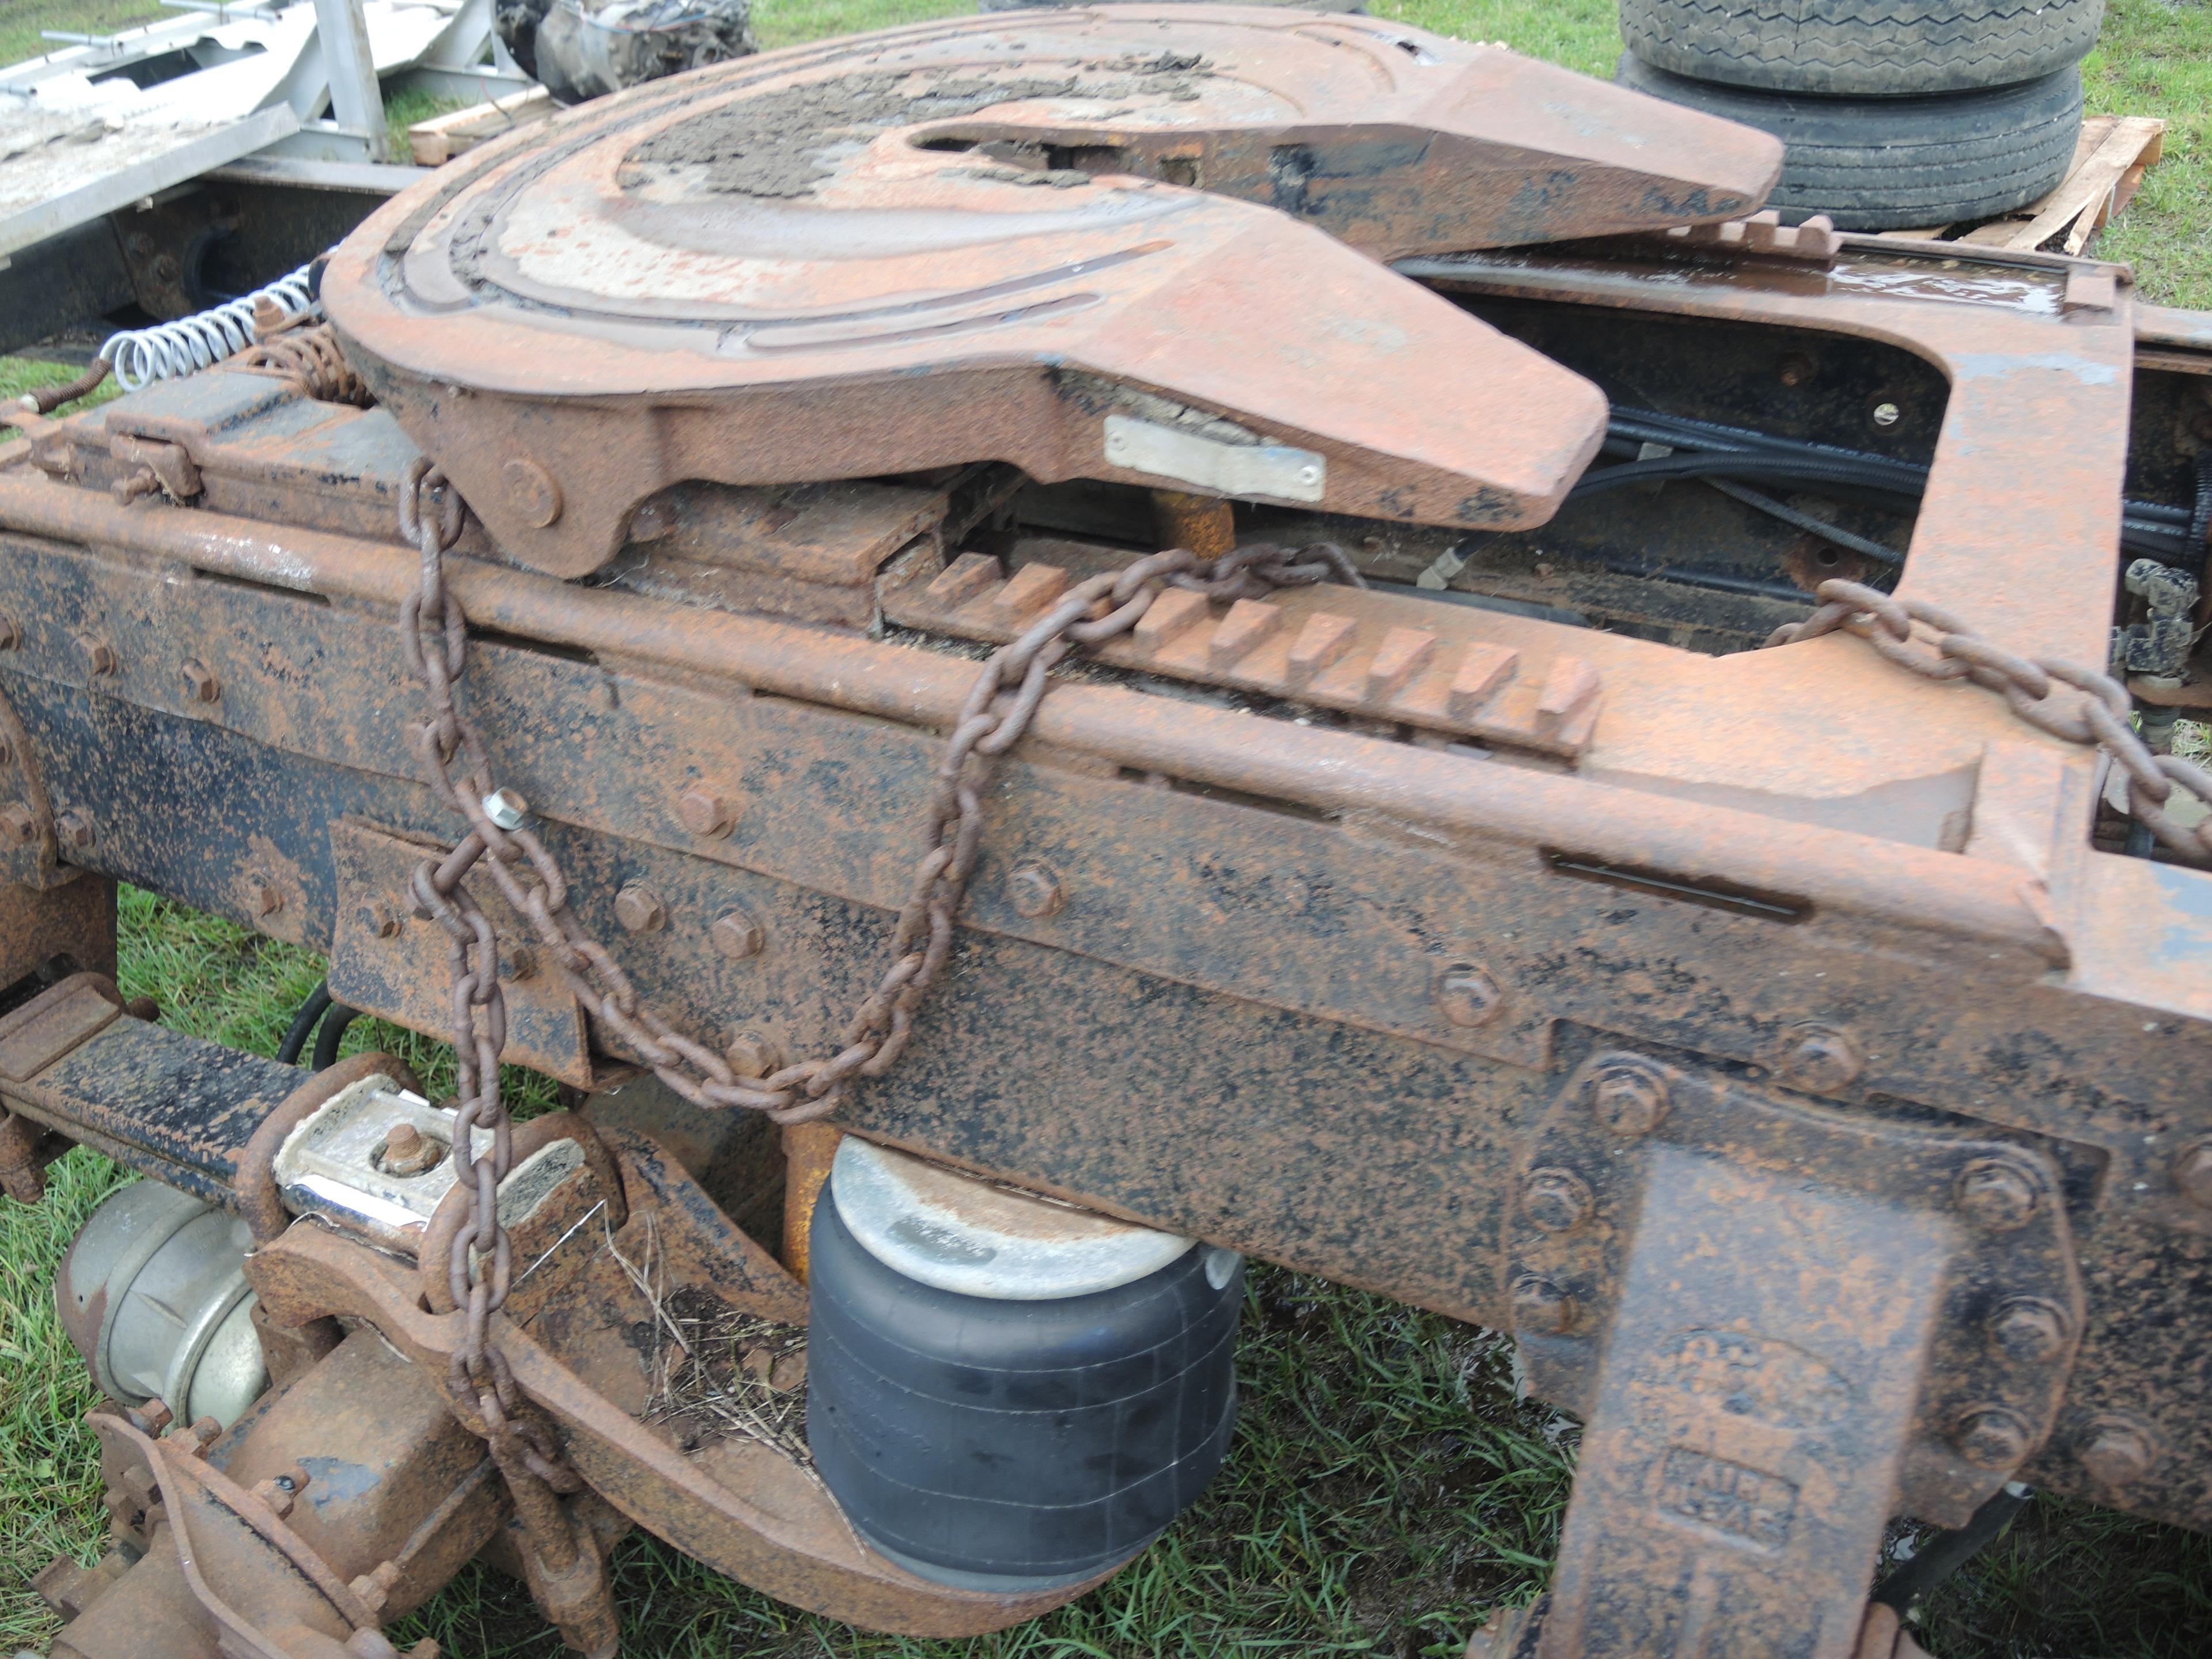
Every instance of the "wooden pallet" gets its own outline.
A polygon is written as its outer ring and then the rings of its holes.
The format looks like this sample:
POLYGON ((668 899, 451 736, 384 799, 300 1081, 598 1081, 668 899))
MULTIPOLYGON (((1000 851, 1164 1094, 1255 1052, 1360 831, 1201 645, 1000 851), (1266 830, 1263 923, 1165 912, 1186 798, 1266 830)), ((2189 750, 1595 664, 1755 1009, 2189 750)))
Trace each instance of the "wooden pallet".
POLYGON ((559 109, 544 87, 534 87, 505 98, 472 106, 410 125, 408 134, 412 157, 417 166, 435 167, 514 128, 547 119, 559 109))
POLYGON ((2096 233, 2121 212, 2136 193, 2147 170, 2161 158, 2166 123, 2160 118, 2099 116, 2086 117, 2066 179, 2047 196, 2004 217, 1923 228, 1897 229, 1887 234, 1917 239, 1949 240, 2019 250, 2039 249, 2048 244, 2069 254, 2080 254, 2096 233))

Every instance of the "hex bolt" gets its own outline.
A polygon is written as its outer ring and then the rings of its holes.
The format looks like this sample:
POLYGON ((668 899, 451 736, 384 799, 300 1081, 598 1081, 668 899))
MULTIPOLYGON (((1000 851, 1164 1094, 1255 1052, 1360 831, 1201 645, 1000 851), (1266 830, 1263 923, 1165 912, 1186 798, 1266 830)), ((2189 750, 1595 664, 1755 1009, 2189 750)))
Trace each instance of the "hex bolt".
POLYGON ((113 647, 106 641, 88 634, 77 636, 77 646, 86 659, 90 673, 96 678, 115 674, 118 666, 118 659, 113 647))
POLYGON ((397 1562, 386 1559, 370 1572, 356 1577, 348 1586, 358 1599, 374 1613, 380 1613, 389 1601, 392 1589, 402 1575, 403 1570, 397 1562))
POLYGON ((733 907, 717 918, 710 926, 710 941, 722 955, 736 960, 746 959, 759 953, 765 945, 763 931, 755 919, 741 907, 733 907))
POLYGON ((191 701, 201 703, 213 703, 220 699, 221 685, 214 674, 198 659, 188 659, 181 665, 181 673, 188 698, 191 701))
POLYGON ((403 1121, 390 1127, 378 1163, 383 1173, 402 1178, 417 1176, 436 1166, 442 1159, 447 1148, 434 1138, 423 1136, 415 1124, 403 1121))
POLYGON ((173 1420, 173 1414, 165 1401, 156 1398, 149 1401, 135 1411, 127 1413, 133 1424, 142 1432, 150 1436, 159 1436, 173 1420))
POLYGON ((1798 1027, 1778 1069, 1784 1083, 1810 1092, 1838 1093, 1856 1081, 1864 1070, 1864 1057, 1855 1040, 1846 1032, 1827 1025, 1809 1024, 1798 1027))
POLYGON ((1962 1417, 1954 1443, 1961 1457, 1980 1468, 1996 1469, 2013 1468, 2026 1457, 2031 1447, 2027 1426, 2016 1414, 2005 1407, 1991 1406, 1975 1408, 1962 1417))
POLYGON ((1990 1336, 1996 1347, 2014 1358, 2028 1363, 2043 1363, 2055 1358, 2063 1352, 2068 1335, 2068 1322, 2063 1312, 2053 1304, 2038 1297, 2017 1297, 2008 1299, 1999 1306, 1990 1322, 1990 1336))
POLYGON ((2175 1158, 2171 1167, 2175 1183, 2185 1197, 2198 1206, 2212 1210, 2212 1142, 2199 1141, 2184 1147, 2175 1158))
POLYGON ((2093 1418, 2075 1442, 2075 1453, 2077 1462, 2097 1482, 2108 1488, 2125 1487, 2148 1474, 2158 1461, 2154 1437, 2140 1422, 2127 1415, 2114 1413, 2093 1418))
POLYGON ((18 844, 29 845, 39 839, 39 827, 36 817, 28 806, 21 803, 12 802, 0 806, 0 836, 18 844))
POLYGON ((680 794, 677 804, 679 820, 690 833, 704 838, 722 839, 732 833, 739 815, 739 809, 730 799, 702 785, 695 785, 680 794))
POLYGON ((257 873, 248 876, 245 886, 245 896, 248 911, 257 918, 274 915, 283 908, 284 899, 283 892, 269 878, 257 873))
POLYGON ((280 1518, 289 1517, 295 1505, 295 1492, 289 1478, 280 1476, 264 1480, 256 1484, 252 1490, 253 1495, 261 1499, 271 1511, 280 1518))
POLYGON ((1510 1299, 1516 1328, 1543 1334, 1563 1334, 1573 1327, 1579 1314, 1578 1304, 1573 1294, 1553 1281, 1533 1273, 1516 1278, 1511 1288, 1510 1299))
POLYGON ((1540 1168, 1532 1171, 1522 1187, 1522 1212, 1534 1225, 1555 1235, 1570 1232, 1583 1225, 1592 1215, 1595 1203, 1589 1186, 1571 1170, 1556 1168, 1540 1168))
POLYGON ((1653 1131, 1664 1118, 1670 1108, 1665 1077, 1656 1068, 1634 1060, 1619 1060, 1601 1065, 1586 1082, 1584 1094, 1592 1113, 1610 1132, 1626 1139, 1637 1139, 1653 1131))
POLYGON ((1048 918, 1062 908, 1066 900, 1063 888, 1055 873, 1048 866, 1039 863, 1025 863, 1017 866, 1007 878, 1006 890, 1009 901, 1018 915, 1032 920, 1048 918))
POLYGON ((513 788, 501 787, 483 797, 480 804, 488 819, 499 830, 511 831, 521 829, 530 811, 526 799, 513 788))
POLYGON ((782 1048, 773 1038, 756 1030, 744 1030, 734 1034, 726 1053, 732 1069, 741 1078, 756 1080, 781 1068, 785 1062, 782 1048))
POLYGON ((89 815, 79 809, 70 808, 61 812, 54 821, 58 839, 70 849, 82 852, 92 848, 97 839, 96 829, 89 815))
POLYGON ((361 905, 356 913, 361 927, 374 937, 385 939, 395 937, 403 930, 403 918, 393 908, 380 901, 369 901, 361 905))
POLYGON ((1439 1012, 1449 1024, 1471 1030, 1491 1023, 1504 1011, 1504 994, 1496 980, 1480 965, 1462 963, 1446 967, 1436 977, 1432 993, 1439 1012))
POLYGON ((1980 1158, 1969 1163, 1957 1178, 1954 1192, 1960 1208, 1968 1218, 1989 1231, 2001 1232, 2018 1230, 2033 1218, 2039 1202, 2039 1183, 2033 1174, 2013 1161, 2000 1158, 1980 1158))
POLYGON ((615 912, 620 925, 633 934, 660 931, 666 927, 667 912, 661 900, 651 889, 633 883, 620 890, 615 902, 615 912))
POLYGON ((502 952, 500 963, 500 976, 512 982, 520 983, 528 981, 537 975, 538 964, 534 951, 526 945, 514 945, 502 952))

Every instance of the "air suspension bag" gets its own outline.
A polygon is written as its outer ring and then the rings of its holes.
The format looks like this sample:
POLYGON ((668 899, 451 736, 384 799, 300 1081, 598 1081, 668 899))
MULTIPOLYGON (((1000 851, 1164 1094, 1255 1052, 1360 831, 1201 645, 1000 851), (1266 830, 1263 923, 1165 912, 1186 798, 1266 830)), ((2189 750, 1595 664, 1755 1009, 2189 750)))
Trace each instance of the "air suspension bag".
POLYGON ((1234 1341, 1242 1294, 1242 1260, 1234 1254, 1012 1194, 848 1138, 812 1221, 808 1431, 818 1472, 862 1534, 902 1565, 945 1583, 1006 1589, 1079 1581, 1103 1573, 1140 1551, 1197 1497, 1223 1463, 1235 1419, 1234 1341))

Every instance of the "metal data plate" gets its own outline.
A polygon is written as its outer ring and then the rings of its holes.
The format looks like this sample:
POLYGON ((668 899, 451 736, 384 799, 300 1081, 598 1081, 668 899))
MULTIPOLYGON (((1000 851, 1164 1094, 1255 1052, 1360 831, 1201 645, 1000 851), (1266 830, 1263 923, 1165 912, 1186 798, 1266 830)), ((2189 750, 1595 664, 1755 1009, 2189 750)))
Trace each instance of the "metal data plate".
POLYGON ((1250 495, 1372 517, 1498 529, 1544 522, 1595 448, 1606 413, 1596 389, 1386 267, 1391 258, 1724 220, 1754 209, 1779 172, 1773 138, 1516 56, 1363 17, 1226 7, 1119 5, 957 19, 751 58, 654 84, 532 128, 398 197, 346 241, 323 282, 325 307, 382 403, 453 479, 503 552, 537 568, 577 576, 611 557, 644 495, 689 478, 744 485, 881 475, 984 459, 1010 460, 1039 480, 1086 477, 1250 495))

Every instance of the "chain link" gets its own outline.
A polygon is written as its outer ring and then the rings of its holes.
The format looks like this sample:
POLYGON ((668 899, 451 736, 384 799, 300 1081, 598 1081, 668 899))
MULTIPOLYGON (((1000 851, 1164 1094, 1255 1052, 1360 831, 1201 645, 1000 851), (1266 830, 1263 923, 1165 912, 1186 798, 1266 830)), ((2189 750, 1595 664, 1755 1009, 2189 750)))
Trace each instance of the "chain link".
POLYGON ((419 458, 410 468, 398 507, 401 530, 421 552, 420 581, 401 606, 402 652, 430 694, 431 719, 414 731, 414 744, 435 791, 469 823, 469 834, 442 860, 424 860, 410 879, 414 911, 447 933, 459 1082, 453 1158, 468 1211, 447 1265, 451 1292, 468 1320, 453 1364, 456 1397, 476 1401, 474 1430, 489 1438, 503 1468, 511 1457, 561 1491, 574 1491, 576 1479, 538 1425, 518 1413, 512 1377, 487 1331, 511 1284, 512 1253, 495 1208, 497 1188, 511 1166, 512 1132, 497 1073, 507 1031, 496 930, 463 881, 473 868, 485 871, 505 901, 532 926, 575 997, 602 1028, 683 1097, 702 1107, 759 1109, 781 1124, 803 1123, 831 1113, 852 1078, 880 1076, 896 1062, 912 1036, 915 1013, 950 958, 957 917, 981 842, 983 794, 997 758, 1020 740, 1048 689, 1049 672, 1071 653, 1127 634, 1171 586, 1228 601, 1330 580, 1366 586, 1343 549, 1324 542, 1297 550, 1251 544, 1207 562, 1182 548, 1151 555, 1075 585, 1026 630, 987 659, 954 724, 925 816, 925 851, 891 933, 892 963, 845 1026, 838 1050, 748 1081, 719 1053, 681 1034, 640 997, 627 975, 571 912, 567 880, 538 836, 510 813, 511 829, 492 816, 502 805, 480 736, 454 701, 466 664, 466 616, 445 577, 444 556, 462 532, 464 504, 443 476, 419 458), (477 1131, 491 1134, 488 1156, 475 1154, 477 1131))
POLYGON ((2153 753, 2129 723, 2133 702, 2124 685, 2106 673, 2057 658, 2025 659, 1984 639, 1951 612, 1921 600, 1899 599, 1858 583, 1830 579, 1816 589, 1820 606, 1805 621, 1778 627, 1765 643, 1769 648, 1844 630, 1865 641, 1893 664, 1932 681, 1966 679, 2000 694, 2018 718, 2046 734, 2104 751, 2125 774, 2127 811, 2170 849, 2193 860, 2212 860, 2212 817, 2188 827, 2163 810, 2177 790, 2212 809, 2212 774, 2172 756, 2153 753), (2059 687, 2071 687, 2080 696, 2064 696, 2059 687))

